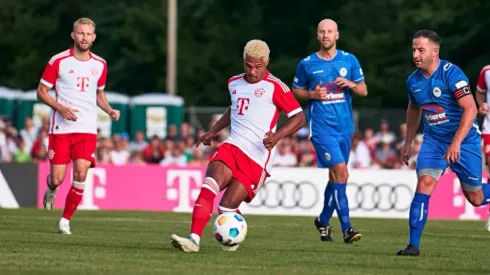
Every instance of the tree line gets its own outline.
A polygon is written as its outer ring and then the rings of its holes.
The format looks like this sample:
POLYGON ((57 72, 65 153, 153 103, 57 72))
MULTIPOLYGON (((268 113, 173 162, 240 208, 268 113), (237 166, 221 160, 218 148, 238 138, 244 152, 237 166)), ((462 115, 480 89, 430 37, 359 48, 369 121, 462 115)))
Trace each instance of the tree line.
MULTIPOLYGON (((340 34, 338 48, 356 54, 362 66, 369 91, 368 97, 354 99, 356 107, 406 107, 405 79, 414 69, 411 57, 411 42, 413 34, 420 29, 433 29, 442 37, 441 58, 449 60, 462 68, 474 86, 479 71, 483 65, 490 64, 490 54, 487 40, 490 36, 490 1, 437 0, 433 1, 395 0, 343 1, 252 0, 242 1, 216 0, 180 0, 178 4, 178 47, 177 94, 184 97, 187 105, 210 106, 224 106, 230 103, 225 85, 229 77, 243 71, 242 56, 243 47, 248 40, 257 38, 265 40, 271 48, 270 71, 289 85, 292 81, 297 65, 300 60, 318 49, 316 38, 316 26, 322 18, 331 18, 338 22, 340 34)), ((73 0, 19 0, 15 1, 0 1, 0 86, 28 90, 36 87, 45 65, 51 56, 72 46, 70 35, 73 21, 81 17, 90 17, 97 23, 97 38, 92 48, 95 53, 105 58, 108 63, 108 83, 106 89, 130 95, 154 92, 166 92, 166 61, 167 1, 161 0, 136 1, 132 0, 79 1, 73 0)))

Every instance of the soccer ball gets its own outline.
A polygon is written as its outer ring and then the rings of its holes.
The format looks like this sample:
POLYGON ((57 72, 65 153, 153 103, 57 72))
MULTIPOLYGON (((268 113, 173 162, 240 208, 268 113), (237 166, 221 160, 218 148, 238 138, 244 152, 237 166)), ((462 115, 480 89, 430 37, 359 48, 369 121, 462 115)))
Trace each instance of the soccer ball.
POLYGON ((213 233, 215 237, 220 244, 224 246, 234 246, 239 244, 244 241, 247 234, 247 224, 245 220, 241 215, 234 212, 227 212, 218 216, 215 221, 213 225, 213 233))

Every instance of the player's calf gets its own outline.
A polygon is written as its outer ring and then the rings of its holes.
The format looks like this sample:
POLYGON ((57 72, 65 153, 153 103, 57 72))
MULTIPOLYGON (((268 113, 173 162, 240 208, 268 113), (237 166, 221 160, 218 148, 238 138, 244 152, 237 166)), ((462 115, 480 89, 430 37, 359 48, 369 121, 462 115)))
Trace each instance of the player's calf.
POLYGON ((466 183, 462 181, 461 182, 461 186, 464 194, 466 198, 472 205, 476 207, 485 205, 489 203, 490 203, 490 185, 488 184, 481 184, 483 185, 477 184, 477 185, 466 183))
POLYGON ((190 235, 199 245, 200 238, 205 227, 211 217, 214 201, 215 198, 220 191, 220 186, 214 178, 210 177, 205 177, 203 185, 202 183, 201 191, 198 197, 195 202, 192 214, 191 235, 190 235))
POLYGON ((62 183, 58 181, 56 185, 53 183, 57 181, 53 181, 51 175, 48 175, 46 178, 47 187, 45 193, 43 197, 43 205, 46 210, 52 210, 54 203, 54 199, 55 199, 57 187, 62 183))
POLYGON ((85 186, 85 182, 81 182, 73 181, 72 186, 66 197, 65 206, 63 213, 62 218, 67 220, 68 221, 70 220, 77 209, 83 197, 83 194, 85 186))

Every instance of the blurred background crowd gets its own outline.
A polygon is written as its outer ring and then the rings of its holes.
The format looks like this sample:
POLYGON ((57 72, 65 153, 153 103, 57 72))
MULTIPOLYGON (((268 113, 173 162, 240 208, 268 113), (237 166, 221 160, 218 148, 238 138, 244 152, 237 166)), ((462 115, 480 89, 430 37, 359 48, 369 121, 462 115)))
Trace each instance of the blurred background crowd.
MULTIPOLYGON (((123 165, 127 164, 144 165, 148 164, 171 165, 206 165, 218 146, 229 134, 229 129, 223 130, 214 140, 210 146, 195 146, 199 136, 205 133, 208 129, 197 129, 184 122, 178 127, 169 124, 167 138, 161 139, 155 136, 147 140, 143 132, 137 132, 133 140, 130 140, 128 133, 117 133, 110 137, 105 137, 99 134, 96 155, 97 163, 104 164, 123 165)), ((414 141, 409 166, 400 163, 400 152, 405 140, 406 124, 396 125, 398 129, 393 129, 387 120, 382 119, 377 129, 368 128, 354 133, 352 137, 352 147, 348 164, 350 168, 365 169, 415 169, 417 155, 423 138, 422 134, 418 134, 414 141)), ((9 118, 5 117, 0 120, 0 161, 22 163, 44 161, 48 160, 48 147, 49 139, 48 134, 49 120, 46 116, 39 128, 35 128, 31 117, 26 117, 23 129, 16 129, 9 118)), ((317 158, 314 148, 308 138, 309 133, 307 128, 303 128, 292 136, 284 139, 278 143, 276 156, 272 161, 274 167, 317 167, 317 158)), ((213 118, 209 123, 208 128, 212 126, 217 120, 213 118)))

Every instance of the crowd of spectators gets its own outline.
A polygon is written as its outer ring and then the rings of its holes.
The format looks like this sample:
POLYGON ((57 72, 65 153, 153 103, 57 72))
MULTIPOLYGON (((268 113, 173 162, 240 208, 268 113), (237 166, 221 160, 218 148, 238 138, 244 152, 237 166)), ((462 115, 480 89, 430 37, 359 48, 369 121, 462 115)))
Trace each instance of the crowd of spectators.
MULTIPOLYGON (((98 163, 104 164, 123 165, 129 164, 140 165, 154 164, 165 165, 190 165, 194 166, 206 165, 209 159, 214 153, 217 147, 229 134, 228 130, 223 130, 213 141, 210 146, 195 146, 198 137, 205 133, 206 129, 194 129, 189 124, 184 122, 179 128, 174 125, 169 125, 166 138, 160 138, 154 136, 147 139, 144 132, 137 132, 132 140, 126 132, 118 133, 106 138, 99 133, 95 157, 98 163)), ((424 136, 418 133, 414 141, 408 166, 400 162, 400 152, 405 140, 406 124, 399 125, 398 135, 394 132, 387 120, 381 120, 378 130, 369 128, 362 131, 358 131, 353 134, 348 168, 365 169, 415 169, 417 156, 424 136)), ((22 129, 16 129, 8 118, 0 119, 0 162, 15 162, 19 163, 44 161, 48 160, 48 135, 49 119, 45 117, 39 127, 35 127, 31 118, 26 118, 22 129)), ((314 148, 308 137, 309 133, 307 128, 303 128, 293 135, 280 141, 277 145, 277 152, 275 157, 272 161, 273 167, 317 167, 317 157, 314 148)), ((217 120, 213 120, 209 124, 210 128, 217 120)))

